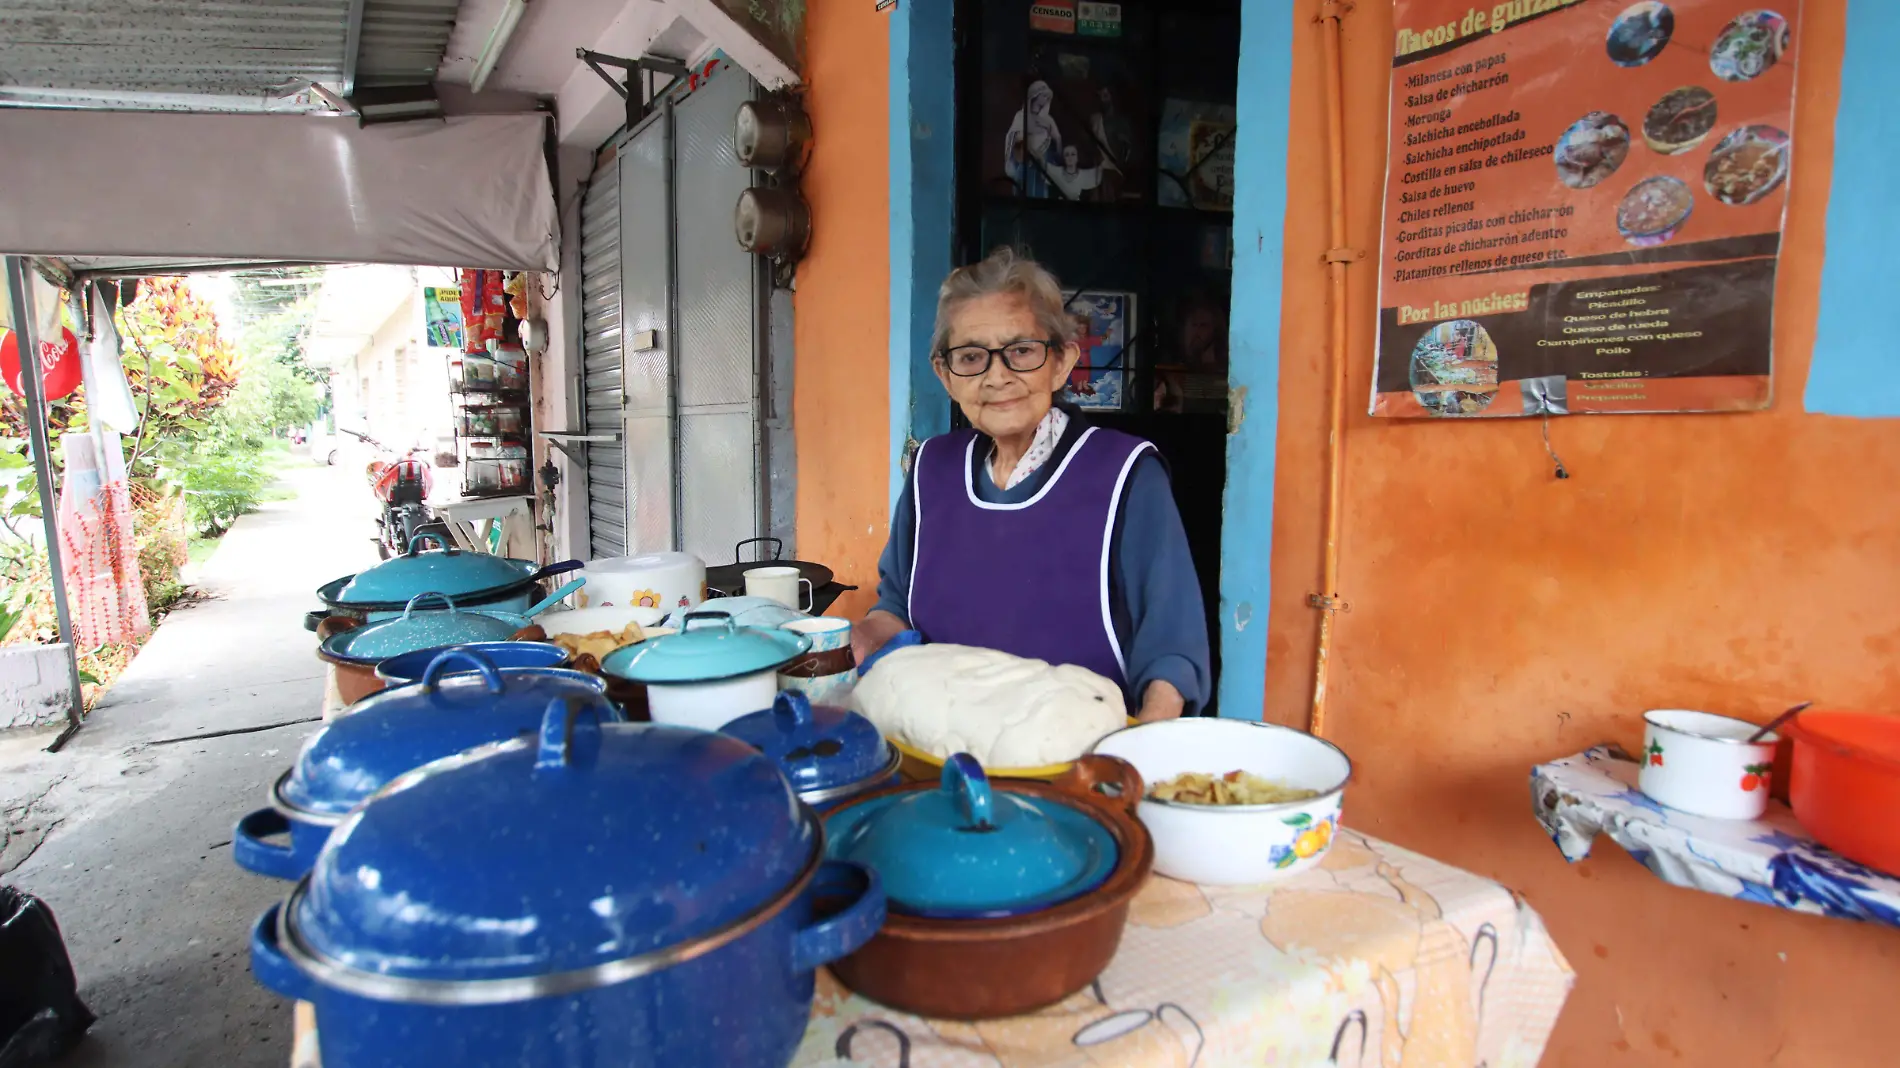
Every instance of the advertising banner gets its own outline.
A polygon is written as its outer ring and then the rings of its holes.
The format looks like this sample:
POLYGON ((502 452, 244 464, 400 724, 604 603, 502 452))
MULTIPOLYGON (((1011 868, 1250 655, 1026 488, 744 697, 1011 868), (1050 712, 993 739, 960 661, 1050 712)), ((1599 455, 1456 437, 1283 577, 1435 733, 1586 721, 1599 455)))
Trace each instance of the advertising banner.
POLYGON ((1380 251, 1380 317, 1371 413, 1391 417, 1485 417, 1594 412, 1737 411, 1769 404, 1775 280, 1790 166, 1798 1, 1773 11, 1742 0, 1530 0, 1488 4, 1459 0, 1397 0, 1385 207, 1380 251))

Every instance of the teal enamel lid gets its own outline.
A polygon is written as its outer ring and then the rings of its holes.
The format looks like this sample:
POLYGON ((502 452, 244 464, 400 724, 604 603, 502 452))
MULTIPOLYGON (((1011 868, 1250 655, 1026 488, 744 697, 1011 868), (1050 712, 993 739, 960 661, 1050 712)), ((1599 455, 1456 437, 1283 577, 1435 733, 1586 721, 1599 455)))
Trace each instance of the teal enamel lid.
POLYGON ((1119 849, 1109 828, 1077 807, 992 787, 976 758, 960 752, 945 762, 938 788, 910 790, 838 809, 826 818, 830 857, 865 864, 879 872, 892 911, 937 918, 986 918, 1017 915, 1045 909, 1088 893, 1106 881, 1118 862, 1119 849))
POLYGON ((601 663, 602 672, 642 684, 686 684, 718 681, 775 669, 801 656, 810 649, 810 638, 789 631, 737 626, 727 612, 703 608, 685 616, 681 631, 613 651, 601 663))
POLYGON ((413 651, 480 642, 505 641, 529 623, 525 616, 458 609, 447 594, 432 592, 412 596, 401 615, 333 634, 323 644, 324 651, 336 659, 371 663, 413 651))
POLYGON ((384 602, 404 602, 422 591, 438 591, 454 595, 481 593, 528 580, 537 572, 536 564, 489 554, 456 549, 435 533, 427 532, 415 536, 404 553, 358 573, 338 592, 339 603, 384 602), (422 545, 431 539, 443 548, 424 550, 422 545))

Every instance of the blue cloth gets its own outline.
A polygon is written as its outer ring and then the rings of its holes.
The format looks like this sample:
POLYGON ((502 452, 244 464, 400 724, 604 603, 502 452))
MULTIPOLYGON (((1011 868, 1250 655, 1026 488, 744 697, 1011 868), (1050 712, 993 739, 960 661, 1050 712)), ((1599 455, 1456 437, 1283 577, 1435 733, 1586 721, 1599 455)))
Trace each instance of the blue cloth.
MULTIPOLYGON (((1199 583, 1164 461, 1151 452, 1137 462, 1128 480, 1111 545, 1110 598, 1116 633, 1126 659, 1130 690, 1137 708, 1149 682, 1165 679, 1183 695, 1186 715, 1196 715, 1212 694, 1209 640, 1199 583)), ((908 593, 913 556, 915 511, 912 480, 908 477, 894 511, 889 539, 880 560, 877 610, 890 613, 909 625, 908 593)), ((979 470, 973 481, 979 499, 993 503, 1019 503, 1036 495, 1087 426, 1071 409, 1069 425, 1053 454, 1034 474, 1009 490, 998 489, 988 471, 989 445, 980 439, 974 453, 979 470)), ((1024 547, 1023 552, 1062 551, 1062 546, 1024 547)))

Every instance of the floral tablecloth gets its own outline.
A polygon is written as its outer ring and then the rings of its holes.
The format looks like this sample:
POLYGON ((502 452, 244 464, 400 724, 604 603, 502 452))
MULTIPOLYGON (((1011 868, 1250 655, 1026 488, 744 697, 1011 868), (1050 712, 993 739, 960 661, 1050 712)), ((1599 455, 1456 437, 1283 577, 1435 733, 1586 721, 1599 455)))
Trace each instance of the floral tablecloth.
POLYGON ((1673 884, 1793 910, 1900 926, 1900 880, 1867 868, 1820 847, 1801 827, 1787 806, 1773 801, 1762 820, 1734 821, 1699 817, 1668 808, 1650 799, 1637 788, 1640 764, 1612 747, 1600 745, 1575 756, 1536 767, 1530 779, 1534 813, 1569 861, 1585 858, 1598 835, 1607 835, 1653 872, 1673 884))
MULTIPOLYGON (((1214 888, 1155 878, 1136 900, 1119 954, 1093 987, 1037 1014, 975 1024, 920 1019, 892 1011, 854 995, 821 971, 813 1017, 793 1068, 1215 1068, 1232 1065, 1459 1068, 1534 1068, 1573 982, 1573 973, 1534 910, 1496 883, 1344 829, 1320 868, 1271 887, 1214 888)), ((298 1012, 298 1050, 310 1050, 315 1021, 298 1012)), ((318 1068, 313 1050, 293 1061, 293 1068, 318 1068)))

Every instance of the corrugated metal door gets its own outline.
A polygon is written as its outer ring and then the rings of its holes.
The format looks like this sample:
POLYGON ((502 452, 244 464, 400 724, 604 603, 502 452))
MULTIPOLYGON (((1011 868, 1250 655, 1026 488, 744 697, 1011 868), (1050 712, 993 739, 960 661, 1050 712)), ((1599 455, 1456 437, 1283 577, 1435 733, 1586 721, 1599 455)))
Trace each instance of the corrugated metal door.
POLYGON ((621 383, 624 397, 624 439, 627 449, 627 503, 630 534, 628 553, 673 549, 677 541, 674 481, 676 443, 671 298, 672 290, 671 131, 669 110, 663 109, 634 130, 621 144, 622 277, 626 339, 621 383))
POLYGON ((642 124, 620 138, 610 180, 598 178, 583 202, 583 284, 586 421, 587 432, 619 434, 619 444, 589 446, 590 543, 594 557, 681 548, 713 564, 730 560, 736 543, 764 534, 769 510, 763 498, 762 356, 764 301, 769 289, 760 262, 738 247, 733 232, 733 208, 752 177, 731 151, 734 112, 756 89, 745 72, 722 62, 716 72, 699 72, 691 92, 671 98, 642 124))
POLYGON ((753 82, 742 70, 725 63, 675 107, 676 167, 676 225, 678 445, 679 547, 712 563, 731 561, 737 543, 763 534, 761 389, 761 299, 764 293, 759 260, 739 247, 733 233, 734 207, 752 174, 737 161, 732 146, 733 118, 740 104, 753 95, 753 82))
MULTIPOLYGON (((622 317, 620 163, 618 156, 598 169, 582 200, 581 221, 583 428, 587 435, 622 435, 622 317)), ((626 552, 625 451, 619 439, 611 443, 585 444, 589 558, 620 556, 626 552)))

